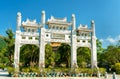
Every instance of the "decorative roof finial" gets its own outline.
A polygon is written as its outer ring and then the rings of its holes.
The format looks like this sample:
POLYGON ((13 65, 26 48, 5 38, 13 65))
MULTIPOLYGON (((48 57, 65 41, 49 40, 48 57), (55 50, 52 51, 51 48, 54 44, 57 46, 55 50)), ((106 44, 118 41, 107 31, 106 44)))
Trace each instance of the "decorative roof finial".
POLYGON ((21 16, 21 13, 19 12, 16 14, 19 16, 21 16))

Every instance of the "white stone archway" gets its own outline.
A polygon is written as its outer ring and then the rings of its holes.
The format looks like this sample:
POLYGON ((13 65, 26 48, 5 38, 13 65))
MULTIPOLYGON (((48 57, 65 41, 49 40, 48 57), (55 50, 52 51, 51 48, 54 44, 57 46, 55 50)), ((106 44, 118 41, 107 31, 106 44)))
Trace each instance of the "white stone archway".
POLYGON ((28 18, 25 22, 23 21, 22 23, 22 17, 20 12, 18 12, 17 17, 17 27, 15 41, 14 61, 15 70, 18 72, 19 70, 19 65, 20 49, 21 45, 26 44, 34 44, 39 46, 39 66, 40 68, 44 68, 45 66, 45 44, 49 42, 58 42, 70 44, 71 48, 71 68, 75 65, 73 64, 77 64, 77 60, 76 55, 77 47, 87 47, 91 48, 91 68, 97 67, 97 61, 96 44, 95 28, 95 24, 93 20, 91 23, 91 27, 90 29, 86 26, 80 25, 76 30, 76 19, 74 14, 72 14, 71 21, 72 22, 67 22, 67 18, 55 18, 52 16, 46 23, 45 11, 42 11, 41 21, 39 25, 36 21, 37 20, 30 21, 28 18), (48 28, 44 27, 47 26, 48 26, 48 28), (20 29, 23 28, 22 30, 20 29))

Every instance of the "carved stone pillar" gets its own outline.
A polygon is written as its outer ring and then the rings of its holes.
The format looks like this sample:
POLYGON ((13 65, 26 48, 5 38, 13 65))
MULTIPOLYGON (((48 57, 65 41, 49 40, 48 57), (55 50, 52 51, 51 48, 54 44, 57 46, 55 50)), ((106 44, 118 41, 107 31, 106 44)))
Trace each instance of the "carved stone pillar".
POLYGON ((15 40, 15 45, 14 58, 14 64, 15 72, 19 72, 19 66, 20 52, 20 42, 21 38, 20 33, 21 33, 20 29, 21 25, 21 13, 19 11, 17 14, 17 23, 16 27, 17 25, 16 29, 17 27, 15 40))
POLYGON ((95 29, 95 24, 93 20, 91 23, 91 24, 93 32, 92 31, 92 36, 91 40, 92 38, 91 47, 91 68, 97 68, 97 53, 96 46, 96 42, 95 29))
POLYGON ((17 30, 20 30, 21 24, 21 13, 19 11, 17 14, 17 30))
POLYGON ((40 68, 44 68, 45 66, 45 13, 46 12, 42 11, 42 15, 41 22, 42 27, 40 29, 40 33, 39 46, 39 66, 40 68))
POLYGON ((76 65, 77 67, 77 61, 76 48, 77 50, 76 44, 77 40, 76 42, 76 26, 75 15, 73 13, 72 18, 72 23, 71 36, 71 68, 75 67, 76 65))
POLYGON ((14 58, 14 62, 15 72, 19 72, 19 65, 20 53, 20 31, 16 31, 16 34, 15 45, 14 58))

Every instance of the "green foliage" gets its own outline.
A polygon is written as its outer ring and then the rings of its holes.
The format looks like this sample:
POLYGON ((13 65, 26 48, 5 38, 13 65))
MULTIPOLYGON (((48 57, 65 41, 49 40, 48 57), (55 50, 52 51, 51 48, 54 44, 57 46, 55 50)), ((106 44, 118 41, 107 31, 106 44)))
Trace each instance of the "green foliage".
POLYGON ((97 52, 98 54, 103 53, 104 48, 103 50, 102 46, 102 42, 101 41, 100 42, 98 38, 96 41, 97 48, 97 52))
POLYGON ((12 67, 7 67, 8 73, 14 73, 14 68, 12 67))
POLYGON ((96 40, 97 46, 97 54, 98 66, 100 67, 104 67, 103 63, 104 64, 103 62, 105 61, 104 55, 104 51, 103 53, 104 49, 102 47, 102 42, 98 39, 96 40))
POLYGON ((40 72, 39 68, 35 67, 31 68, 30 67, 30 72, 40 72))
POLYGON ((52 47, 48 44, 46 44, 45 49, 45 63, 46 67, 51 67, 49 68, 54 67, 55 63, 54 59, 55 61, 55 54, 52 50, 52 47))
POLYGON ((6 48, 6 42, 4 41, 4 37, 2 36, 0 36, 0 51, 5 48, 6 48))
POLYGON ((4 69, 4 64, 1 63, 0 65, 0 69, 4 69))
POLYGON ((100 69, 93 68, 95 69, 87 68, 79 68, 75 69, 76 70, 72 73, 86 73, 90 76, 91 76, 96 73, 97 74, 99 70, 100 74, 104 75, 102 74, 105 74, 106 71, 105 68, 98 68, 100 69))
POLYGON ((101 67, 103 67, 107 69, 107 71, 110 71, 111 73, 111 70, 114 71, 116 70, 114 67, 115 64, 120 62, 120 45, 119 40, 117 44, 118 45, 110 45, 105 49, 102 51, 104 52, 98 53, 98 65, 101 67))
POLYGON ((33 67, 38 65, 39 55, 39 48, 35 45, 31 45, 27 44, 29 45, 24 45, 21 47, 20 54, 21 52, 20 57, 20 61, 22 64, 22 66, 29 67, 27 66, 32 66, 33 67))
POLYGON ((90 54, 90 49, 86 47, 79 47, 77 50, 77 58, 78 66, 83 68, 87 67, 88 64, 90 64, 90 58, 91 52, 90 54))
POLYGON ((39 73, 40 71, 38 67, 23 67, 21 70, 21 72, 35 72, 39 73))
POLYGON ((29 72, 30 71, 29 67, 24 67, 26 68, 22 68, 22 72, 29 72))
POLYGON ((8 59, 5 55, 6 51, 6 49, 4 47, 0 52, 0 63, 6 65, 6 62, 7 64, 9 60, 8 59))
POLYGON ((10 66, 12 66, 14 54, 14 32, 13 34, 12 29, 8 29, 6 32, 7 36, 3 38, 5 39, 4 40, 6 44, 6 50, 4 54, 5 54, 5 57, 7 57, 9 61, 8 61, 7 65, 10 66))
POLYGON ((62 43, 60 47, 58 48, 58 52, 60 56, 59 62, 59 66, 61 64, 66 64, 66 67, 70 67, 70 61, 71 53, 70 52, 71 50, 69 45, 65 43, 62 43))
POLYGON ((99 72, 102 74, 105 74, 106 70, 105 68, 99 68, 99 72))
POLYGON ((4 41, 4 37, 2 36, 0 36, 0 64, 5 65, 5 62, 6 64, 8 60, 6 56, 5 58, 6 48, 6 42, 4 41))
POLYGON ((79 68, 77 69, 81 72, 79 73, 92 73, 92 70, 89 68, 79 68))
POLYGON ((55 53, 55 57, 54 62, 55 60, 55 66, 58 66, 59 64, 60 57, 60 53, 56 52, 53 53, 55 53))
POLYGON ((118 75, 119 73, 120 75, 120 63, 114 63, 116 64, 112 66, 114 67, 112 67, 118 75))
POLYGON ((12 65, 13 59, 14 43, 14 37, 13 39, 14 35, 11 29, 8 29, 6 32, 7 36, 6 37, 2 36, 0 36, 0 64, 3 64, 4 66, 8 65, 12 65))
POLYGON ((107 46, 109 47, 105 50, 104 55, 106 64, 107 63, 110 65, 114 65, 115 63, 120 62, 120 49, 118 47, 114 46, 107 46))

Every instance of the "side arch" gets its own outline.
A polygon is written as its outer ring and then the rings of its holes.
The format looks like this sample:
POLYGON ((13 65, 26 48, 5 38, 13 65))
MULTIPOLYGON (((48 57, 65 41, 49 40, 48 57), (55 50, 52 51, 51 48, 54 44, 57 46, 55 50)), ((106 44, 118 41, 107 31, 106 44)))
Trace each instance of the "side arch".
POLYGON ((88 47, 78 47, 77 50, 77 59, 78 67, 85 68, 86 67, 90 67, 91 59, 91 49, 88 47))
POLYGON ((25 67, 32 66, 30 67, 38 66, 38 61, 39 63, 38 59, 39 61, 39 47, 37 45, 31 44, 25 44, 21 46, 20 51, 20 60, 21 66, 25 67))

